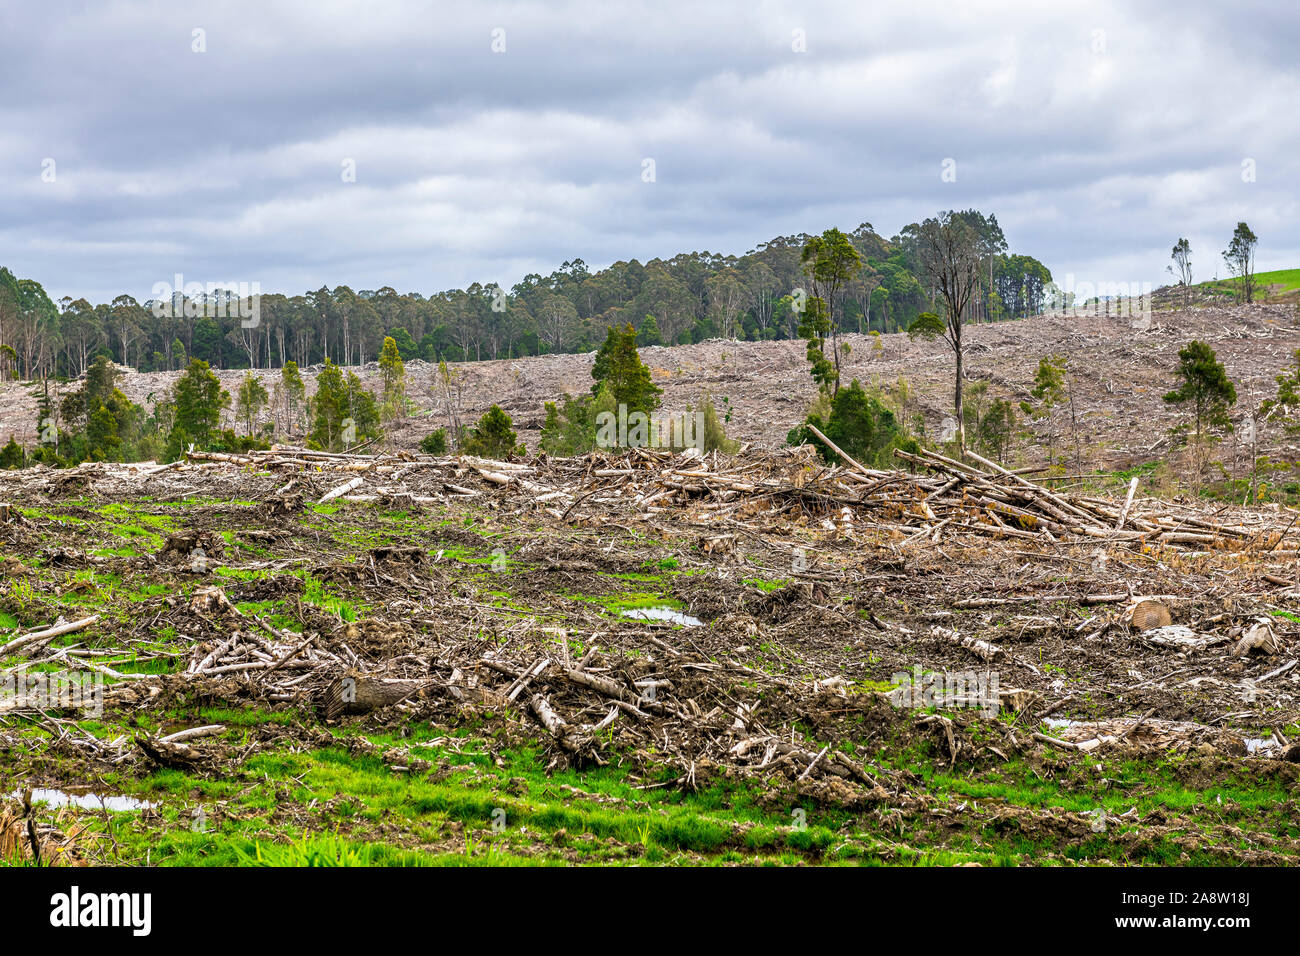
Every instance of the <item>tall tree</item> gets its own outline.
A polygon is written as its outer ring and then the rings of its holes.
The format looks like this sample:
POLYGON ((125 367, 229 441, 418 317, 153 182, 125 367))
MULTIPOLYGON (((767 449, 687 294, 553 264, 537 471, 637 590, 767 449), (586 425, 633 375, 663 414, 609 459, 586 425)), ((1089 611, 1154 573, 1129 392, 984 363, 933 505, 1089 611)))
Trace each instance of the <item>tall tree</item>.
POLYGON ((943 303, 945 314, 942 320, 931 313, 922 314, 909 329, 909 335, 931 338, 942 337, 954 354, 955 364, 954 405, 959 446, 964 454, 966 441, 962 407, 964 364, 963 322, 980 280, 981 250, 978 234, 968 221, 950 210, 924 221, 919 230, 916 253, 924 273, 934 285, 943 303))
POLYGON ((578 323, 578 313, 572 302, 563 296, 549 293, 543 300, 537 313, 537 321, 543 340, 549 344, 552 352, 557 353, 563 351, 567 340, 571 337, 578 323))
POLYGON ((708 279, 706 286, 710 310, 719 331, 724 338, 735 338, 736 317, 745 296, 745 289, 740 279, 733 270, 727 269, 708 279))
POLYGON ((1255 248, 1259 239, 1244 221, 1238 223, 1228 247, 1222 254, 1231 274, 1236 278, 1239 292, 1239 299, 1248 304, 1253 301, 1254 283, 1254 264, 1255 248))
POLYGON ((1188 307, 1193 273, 1192 271, 1191 250, 1189 240, 1181 237, 1173 247, 1171 255, 1173 262, 1166 270, 1177 279, 1183 290, 1184 309, 1188 307))
POLYGON ((821 236, 811 238, 803 247, 801 258, 804 268, 815 284, 817 297, 824 300, 830 325, 831 346, 835 371, 833 392, 838 392, 840 373, 840 352, 838 340, 838 324, 835 309, 837 295, 856 278, 862 267, 861 257, 848 236, 836 228, 829 228, 821 236))

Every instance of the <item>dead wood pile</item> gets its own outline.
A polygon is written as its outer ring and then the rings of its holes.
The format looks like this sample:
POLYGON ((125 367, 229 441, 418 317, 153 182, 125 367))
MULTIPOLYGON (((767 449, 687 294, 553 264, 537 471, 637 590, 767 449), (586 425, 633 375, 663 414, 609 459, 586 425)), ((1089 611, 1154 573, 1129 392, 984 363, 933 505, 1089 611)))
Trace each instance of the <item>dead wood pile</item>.
MULTIPOLYGON (((405 498, 414 504, 507 491, 520 495, 528 508, 543 507, 562 520, 582 510, 612 509, 629 518, 649 518, 682 506, 720 516, 770 515, 799 510, 826 519, 827 530, 878 529, 905 534, 904 544, 937 539, 946 532, 1050 542, 1087 539, 1131 547, 1159 544, 1178 548, 1268 551, 1278 557, 1296 555, 1300 529, 1282 515, 1242 509, 1206 513, 1191 506, 1135 497, 1136 477, 1123 500, 1055 491, 971 453, 972 465, 929 451, 896 454, 916 471, 868 469, 845 457, 846 465, 822 465, 807 448, 727 460, 717 456, 638 449, 623 455, 594 454, 579 458, 502 462, 465 456, 349 455, 281 448, 238 455, 191 453, 187 468, 234 466, 295 475, 351 475, 326 490, 319 500, 374 501, 405 498), (1282 539, 1293 530, 1290 547, 1282 548, 1282 539)), ((273 493, 281 496, 299 485, 292 479, 273 493)))
MULTIPOLYGON (((48 647, 51 636, 96 626, 94 617, 17 637, 32 663, 56 663, 112 677, 108 706, 147 707, 187 687, 216 700, 236 698, 309 708, 326 721, 390 713, 451 724, 467 712, 520 715, 512 724, 548 741, 557 762, 600 763, 616 750, 658 754, 655 762, 675 765, 685 786, 718 772, 782 772, 794 783, 831 787, 844 802, 876 800, 905 787, 885 770, 856 762, 832 744, 814 746, 809 739, 834 741, 841 735, 827 722, 807 738, 790 727, 818 712, 882 722, 903 718, 883 693, 848 694, 842 685, 774 674, 740 663, 744 646, 712 647, 684 632, 642 621, 635 629, 591 629, 579 651, 532 620, 518 620, 485 641, 457 615, 472 605, 446 602, 402 652, 366 656, 342 622, 315 622, 300 635, 236 608, 219 588, 200 588, 186 601, 169 604, 172 624, 204 623, 178 674, 123 674, 96 660, 100 649, 48 647)), ((846 537, 876 535, 897 550, 955 535, 1034 540, 1039 543, 1094 541, 1113 547, 1256 551, 1279 559, 1297 554, 1293 522, 1283 512, 1215 511, 1135 497, 1136 483, 1122 500, 1057 492, 973 455, 971 465, 931 452, 899 455, 914 471, 869 469, 852 462, 824 465, 806 448, 736 459, 638 449, 624 455, 505 462, 458 456, 336 454, 281 447, 244 454, 193 453, 173 465, 87 465, 67 473, 31 469, 5 481, 1 488, 56 495, 75 476, 82 494, 179 495, 225 488, 266 504, 268 518, 320 501, 380 502, 410 508, 457 499, 473 500, 500 513, 531 511, 564 522, 597 516, 606 524, 682 516, 723 529, 771 528, 780 515, 846 537)), ((222 728, 192 728, 170 736, 98 740, 62 717, 42 720, 61 745, 93 753, 100 760, 214 768, 215 750, 204 739, 222 728)), ((953 761, 972 744, 949 719, 932 714, 923 719, 953 761)), ((1128 744, 1160 740, 1179 729, 1152 722, 1141 734, 1130 730, 1128 744)), ((957 639, 986 662, 999 654, 997 646, 957 639)), ((1124 729, 1106 727, 1087 739, 1123 741, 1124 729)), ((971 607, 1022 599, 976 597, 957 606, 971 607)), ((1262 648, 1270 636, 1254 629, 1242 640, 1262 648)), ((726 545, 724 532, 706 540, 710 552, 726 545)), ((1016 730, 991 725, 1014 748, 1016 730)), ((1181 640, 1155 627, 1150 642, 1181 640)), ((379 586, 382 572, 373 560, 367 571, 379 586)))

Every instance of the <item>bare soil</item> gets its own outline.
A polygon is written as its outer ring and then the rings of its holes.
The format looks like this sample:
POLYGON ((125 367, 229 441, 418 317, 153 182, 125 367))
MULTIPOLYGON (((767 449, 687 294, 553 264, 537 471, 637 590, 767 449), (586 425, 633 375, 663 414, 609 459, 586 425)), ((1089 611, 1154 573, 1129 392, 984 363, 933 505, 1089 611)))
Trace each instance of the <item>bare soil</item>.
MULTIPOLYGON (((1210 343, 1239 389, 1238 415, 1275 392, 1274 379, 1300 347, 1300 325, 1292 304, 1209 306, 1154 312, 1149 328, 1137 330, 1132 319, 1101 316, 1042 316, 1019 321, 967 327, 967 374, 969 382, 988 381, 991 395, 1027 399, 1039 358, 1056 353, 1069 357, 1075 384, 1080 443, 1086 468, 1129 468, 1160 456, 1169 430, 1185 412, 1162 402, 1162 396, 1173 387, 1178 349, 1194 338, 1210 343)), ((814 393, 801 341, 751 342, 713 340, 689 346, 645 348, 640 353, 664 392, 664 413, 679 413, 708 391, 717 403, 729 400, 728 434, 756 447, 777 448, 804 416, 814 393)), ((536 447, 546 402, 590 389, 593 354, 563 355, 468 363, 451 366, 462 385, 462 419, 472 423, 494 402, 507 411, 530 450, 536 447)), ((952 406, 952 358, 940 343, 912 342, 905 334, 879 336, 879 353, 873 337, 852 335, 842 380, 858 379, 891 393, 901 376, 914 391, 929 435, 939 435, 952 406)), ((434 364, 407 362, 408 394, 417 411, 389 431, 387 448, 413 450, 424 435, 447 422, 434 364)), ((0 382, 0 433, 30 445, 36 440, 36 401, 29 384, 0 382)), ((1027 465, 1041 462, 1050 436, 1058 452, 1074 439, 1065 422, 1066 410, 1059 408, 1051 418, 1031 423, 1036 440, 1018 442, 1012 458, 1027 465)), ((127 370, 120 385, 131 400, 149 405, 169 390, 179 373, 140 373, 127 370)), ((1300 457, 1294 441, 1267 430, 1260 435, 1265 447, 1292 459, 1300 457)), ((378 367, 374 363, 356 370, 372 389, 378 388, 378 367)), ((243 372, 221 371, 222 384, 233 394, 243 372)), ((278 371, 257 372, 272 392, 278 371)), ((304 370, 309 392, 314 389, 315 368, 304 370)), ((1241 455, 1230 437, 1226 455, 1241 455)))

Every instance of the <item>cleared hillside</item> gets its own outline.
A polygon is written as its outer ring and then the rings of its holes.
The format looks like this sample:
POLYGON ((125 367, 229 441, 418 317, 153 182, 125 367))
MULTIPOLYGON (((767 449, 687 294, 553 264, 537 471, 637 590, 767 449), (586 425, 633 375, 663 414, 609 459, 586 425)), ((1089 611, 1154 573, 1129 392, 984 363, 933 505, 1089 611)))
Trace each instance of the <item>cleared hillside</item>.
MULTIPOLYGON (((1108 468, 1133 466, 1158 455, 1160 442, 1182 414, 1160 400, 1172 386, 1178 349, 1192 338, 1210 342, 1239 388, 1240 409, 1274 393, 1274 379, 1300 345, 1296 308, 1286 303, 1248 306, 1211 306, 1156 312, 1148 329, 1137 331, 1129 319, 1101 316, 1047 316, 967 328, 969 381, 988 381, 990 394, 1026 398, 1039 358, 1056 352, 1070 357, 1077 380, 1077 409, 1086 462, 1108 468)), ((814 393, 802 341, 754 342, 712 340, 689 346, 644 348, 640 353, 664 392, 664 412, 681 411, 706 391, 730 406, 729 434, 744 441, 775 448, 802 417, 814 393)), ((462 419, 472 422, 494 402, 509 412, 530 450, 536 446, 546 401, 590 388, 593 353, 468 363, 451 366, 461 385, 462 419)), ((941 344, 911 341, 903 333, 878 337, 852 335, 844 377, 878 385, 890 396, 901 376, 913 389, 929 434, 936 434, 951 409, 951 357, 941 344)), ((414 448, 423 434, 447 422, 435 365, 414 360, 407 364, 408 394, 418 411, 389 431, 391 448, 414 448)), ((30 446, 36 439, 36 399, 31 385, 11 382, 0 385, 0 436, 13 435, 30 446)), ((165 394, 180 373, 127 373, 119 384, 133 401, 149 405, 165 394)), ((1062 432, 1064 410, 1053 419, 1033 424, 1039 439, 1019 441, 1012 456, 1031 464, 1039 459, 1048 432, 1062 432)), ((372 363, 357 370, 372 389, 378 389, 378 367, 372 363)), ((222 383, 233 393, 243 372, 221 371, 222 383)), ((278 370, 257 372, 272 392, 278 370)), ((314 390, 315 368, 304 370, 309 392, 314 390)), ((1281 435, 1265 435, 1265 442, 1281 442, 1281 435)))

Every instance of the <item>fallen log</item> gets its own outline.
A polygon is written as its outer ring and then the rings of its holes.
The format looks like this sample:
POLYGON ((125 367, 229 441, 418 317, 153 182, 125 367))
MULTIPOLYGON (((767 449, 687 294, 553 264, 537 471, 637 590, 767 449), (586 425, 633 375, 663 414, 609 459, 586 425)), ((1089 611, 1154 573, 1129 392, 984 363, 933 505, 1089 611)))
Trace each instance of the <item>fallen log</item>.
POLYGON ((8 655, 24 647, 51 639, 58 636, 79 631, 91 626, 99 620, 100 616, 96 614, 76 621, 53 626, 42 630, 22 635, 0 646, 0 655, 8 655))

